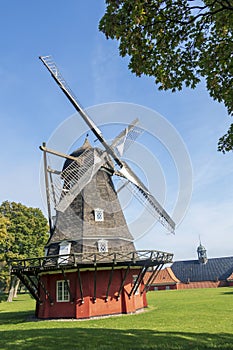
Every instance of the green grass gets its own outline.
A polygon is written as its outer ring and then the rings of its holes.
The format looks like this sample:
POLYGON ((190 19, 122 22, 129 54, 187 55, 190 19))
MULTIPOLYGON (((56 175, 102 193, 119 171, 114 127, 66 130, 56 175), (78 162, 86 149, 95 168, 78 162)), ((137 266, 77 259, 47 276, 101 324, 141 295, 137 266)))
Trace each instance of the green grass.
POLYGON ((135 315, 128 315, 84 321, 37 321, 33 318, 35 302, 27 295, 21 295, 11 303, 0 302, 0 350, 14 349, 31 350, 63 349, 112 350, 116 349, 137 350, 141 349, 172 350, 184 349, 191 350, 213 349, 226 350, 233 349, 233 288, 219 288, 217 289, 205 289, 152 292, 148 293, 149 308, 145 312, 135 315))

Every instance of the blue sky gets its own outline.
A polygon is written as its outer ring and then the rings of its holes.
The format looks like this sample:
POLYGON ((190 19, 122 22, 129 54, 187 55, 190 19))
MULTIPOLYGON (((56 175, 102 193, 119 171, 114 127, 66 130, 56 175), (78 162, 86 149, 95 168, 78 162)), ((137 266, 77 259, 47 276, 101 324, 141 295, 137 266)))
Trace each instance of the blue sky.
MULTIPOLYGON (((0 73, 1 82, 0 89, 1 150, 0 201, 9 200, 40 208, 45 212, 40 194, 39 175, 41 152, 38 147, 43 141, 47 141, 56 128, 75 112, 73 108, 63 95, 39 60, 38 56, 52 54, 63 74, 85 108, 109 102, 121 102, 141 105, 158 112, 171 123, 181 136, 190 156, 193 172, 193 185, 192 198, 187 212, 182 222, 178 227, 174 236, 164 234, 157 226, 136 243, 138 248, 163 250, 175 253, 175 259, 189 259, 196 258, 196 250, 200 237, 209 257, 227 256, 232 255, 232 233, 233 229, 232 208, 233 191, 232 184, 232 153, 224 155, 216 151, 218 138, 225 133, 230 123, 225 107, 210 98, 203 82, 194 90, 185 89, 179 93, 159 92, 152 78, 145 77, 137 78, 127 69, 127 58, 123 59, 119 57, 116 42, 106 40, 103 34, 98 31, 98 22, 105 10, 104 1, 60 1, 48 1, 10 0, 1 2, 1 17, 0 26, 1 40, 0 73)), ((152 149, 155 154, 161 150, 152 149)), ((166 176, 166 163, 163 170, 166 176)))

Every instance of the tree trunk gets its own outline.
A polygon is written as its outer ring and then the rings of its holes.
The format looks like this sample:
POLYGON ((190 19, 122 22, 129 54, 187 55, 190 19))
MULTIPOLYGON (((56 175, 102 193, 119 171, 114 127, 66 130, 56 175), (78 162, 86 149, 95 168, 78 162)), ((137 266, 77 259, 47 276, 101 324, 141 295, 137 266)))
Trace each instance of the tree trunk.
POLYGON ((19 287, 20 281, 17 277, 16 283, 14 289, 14 293, 13 298, 17 298, 18 289, 19 287))
POLYGON ((16 276, 12 276, 11 279, 10 287, 8 297, 7 302, 12 302, 13 300, 14 293, 15 291, 15 287, 17 282, 17 278, 16 276))

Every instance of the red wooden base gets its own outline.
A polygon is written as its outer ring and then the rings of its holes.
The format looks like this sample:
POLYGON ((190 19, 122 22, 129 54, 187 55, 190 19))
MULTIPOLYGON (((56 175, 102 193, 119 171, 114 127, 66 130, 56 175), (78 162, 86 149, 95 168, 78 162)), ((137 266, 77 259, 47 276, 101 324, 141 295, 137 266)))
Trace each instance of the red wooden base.
POLYGON ((126 268, 120 268, 113 271, 106 269, 96 270, 92 269, 80 271, 80 276, 78 272, 73 270, 65 273, 65 278, 69 282, 70 296, 70 301, 61 302, 57 300, 56 289, 57 281, 64 280, 64 275, 61 271, 57 272, 44 273, 40 275, 40 299, 43 303, 37 303, 36 312, 36 316, 43 319, 54 318, 67 318, 82 319, 100 316, 128 313, 134 313, 138 310, 142 309, 147 306, 146 293, 142 292, 144 287, 143 280, 140 284, 138 290, 130 295, 135 281, 141 270, 140 268, 131 269, 126 273, 126 268))

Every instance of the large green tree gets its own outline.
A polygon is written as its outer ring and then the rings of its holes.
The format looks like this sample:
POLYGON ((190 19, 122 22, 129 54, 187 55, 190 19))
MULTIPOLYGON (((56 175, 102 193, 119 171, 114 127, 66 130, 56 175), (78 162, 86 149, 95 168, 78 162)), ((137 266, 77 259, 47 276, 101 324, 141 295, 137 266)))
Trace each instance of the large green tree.
POLYGON ((14 277, 10 283, 9 274, 9 261, 12 259, 19 259, 30 258, 44 255, 44 247, 48 239, 48 226, 47 221, 40 209, 36 208, 28 207, 20 203, 5 201, 0 206, 0 263, 2 267, 2 273, 0 276, 2 284, 5 288, 7 290, 11 289, 13 293, 18 281, 14 277))
MULTIPOLYGON (((224 103, 230 116, 233 113, 233 0, 114 0, 106 0, 106 11, 99 24, 99 29, 109 38, 119 40, 119 51, 121 56, 129 56, 129 69, 139 77, 143 74, 155 77, 155 83, 159 85, 160 90, 172 89, 172 91, 181 90, 184 85, 193 89, 203 78, 206 82, 206 86, 213 99, 224 103)), ((219 150, 225 152, 233 149, 233 124, 227 133, 219 141, 219 150)))

